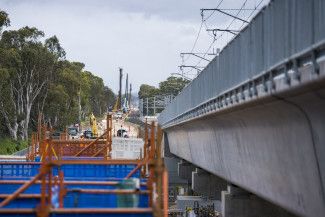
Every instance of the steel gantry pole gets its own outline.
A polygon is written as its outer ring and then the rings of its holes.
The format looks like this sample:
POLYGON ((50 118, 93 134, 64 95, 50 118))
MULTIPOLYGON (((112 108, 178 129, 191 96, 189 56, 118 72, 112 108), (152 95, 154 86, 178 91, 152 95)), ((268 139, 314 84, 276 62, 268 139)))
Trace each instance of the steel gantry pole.
POLYGON ((153 99, 153 116, 155 116, 156 112, 156 96, 154 96, 153 99))
POLYGON ((149 114, 149 100, 150 99, 146 98, 146 116, 150 115, 149 114))
POLYGON ((118 100, 118 104, 117 109, 119 110, 121 109, 122 101, 122 83, 123 73, 123 69, 121 68, 119 68, 119 85, 118 100))

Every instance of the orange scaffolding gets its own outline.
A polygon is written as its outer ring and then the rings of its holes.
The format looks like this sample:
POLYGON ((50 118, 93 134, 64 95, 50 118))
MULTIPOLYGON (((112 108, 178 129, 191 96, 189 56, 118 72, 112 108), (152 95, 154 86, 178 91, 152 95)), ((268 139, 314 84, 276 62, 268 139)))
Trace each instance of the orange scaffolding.
MULTIPOLYGON (((152 213, 157 217, 168 217, 168 174, 163 162, 162 153, 162 130, 152 122, 150 126, 150 140, 149 137, 149 128, 146 120, 144 131, 144 135, 143 158, 136 160, 126 160, 110 159, 109 153, 112 151, 112 117, 109 113, 107 116, 107 128, 104 134, 94 140, 67 140, 63 139, 57 140, 52 140, 46 128, 39 126, 38 129, 42 132, 32 133, 32 140, 26 156, 30 164, 41 164, 40 172, 29 181, 25 183, 19 180, 1 181, 0 182, 24 184, 11 195, 0 195, 0 198, 5 198, 0 204, 0 208, 5 206, 16 198, 40 198, 40 203, 36 210, 37 216, 45 217, 52 213, 143 213, 152 213), (141 184, 147 186, 147 190, 136 191, 132 190, 109 190, 97 188, 95 189, 78 189, 77 191, 84 193, 99 194, 147 194, 149 199, 149 208, 105 208, 101 209, 85 208, 64 208, 63 200, 67 192, 76 191, 72 189, 67 189, 66 184, 98 184, 99 186, 105 184, 114 185, 118 184, 118 181, 101 182, 91 181, 65 181, 63 171, 59 171, 59 177, 53 177, 52 172, 53 167, 59 167, 68 164, 116 165, 121 165, 136 164, 136 166, 125 178, 126 180, 139 170, 142 178, 147 178, 147 182, 141 184), (52 189, 53 185, 59 185, 59 208, 54 209, 51 205, 52 189), (34 183, 41 183, 41 194, 26 195, 22 193, 34 183), (92 157, 102 156, 102 159, 86 160, 75 158, 72 160, 63 159, 70 156, 75 157, 83 156, 92 157), (37 156, 40 156, 42 162, 33 162, 37 156)), ((25 213, 32 212, 30 209, 15 209, 16 213, 25 213)), ((13 209, 0 209, 0 213, 8 212, 6 213, 14 212, 13 209)))

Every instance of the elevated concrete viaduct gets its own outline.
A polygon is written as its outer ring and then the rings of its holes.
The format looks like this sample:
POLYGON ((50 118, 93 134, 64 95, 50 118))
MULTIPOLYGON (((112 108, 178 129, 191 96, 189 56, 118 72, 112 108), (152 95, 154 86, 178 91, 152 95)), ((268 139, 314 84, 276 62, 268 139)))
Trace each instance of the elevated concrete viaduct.
MULTIPOLYGON (((319 217, 325 216, 325 28, 324 1, 316 0, 289 1, 273 0, 267 7, 263 9, 243 31, 239 33, 203 71, 167 106, 158 119, 165 132, 165 144, 174 155, 228 182, 228 188, 222 195, 224 217, 238 216, 228 207, 239 207, 228 205, 230 195, 236 195, 237 191, 250 192, 298 216, 319 217), (230 190, 234 186, 240 190, 230 190)), ((253 216, 264 216, 259 214, 253 216)))
POLYGON ((325 88, 314 87, 305 87, 313 91, 299 94, 295 93, 272 96, 256 102, 251 102, 244 107, 240 106, 227 111, 208 115, 202 118, 165 129, 171 152, 203 169, 219 176, 226 180, 260 196, 291 211, 308 216, 322 216, 325 212, 324 208, 325 152, 325 88))

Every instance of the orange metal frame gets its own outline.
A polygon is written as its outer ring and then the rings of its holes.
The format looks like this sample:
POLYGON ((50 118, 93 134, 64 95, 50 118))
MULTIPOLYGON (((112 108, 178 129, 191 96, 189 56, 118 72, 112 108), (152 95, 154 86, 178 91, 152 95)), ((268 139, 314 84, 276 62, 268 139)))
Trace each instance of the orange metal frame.
MULTIPOLYGON (((162 130, 152 122, 150 128, 150 140, 149 137, 147 120, 144 129, 144 145, 143 150, 144 152, 142 160, 117 160, 111 159, 109 154, 112 150, 112 117, 109 113, 107 120, 106 132, 95 140, 65 140, 66 136, 62 136, 60 140, 51 140, 49 135, 45 134, 49 132, 46 128, 42 128, 40 124, 38 126, 38 133, 32 133, 32 141, 26 156, 28 160, 33 161, 38 154, 42 157, 42 162, 28 162, 25 164, 42 164, 39 174, 34 177, 30 181, 25 183, 11 195, 0 195, 0 198, 6 198, 0 203, 0 207, 5 206, 17 197, 40 197, 41 201, 37 209, 38 216, 48 216, 50 212, 57 213, 69 213, 73 212, 84 213, 137 213, 153 212, 154 216, 164 217, 168 217, 168 174, 162 159, 162 150, 161 146, 162 134, 162 130), (62 171, 59 172, 59 178, 53 179, 51 171, 53 166, 60 166, 65 164, 84 164, 107 165, 122 165, 133 164, 137 165, 124 179, 130 178, 136 172, 140 170, 143 177, 148 177, 147 186, 147 190, 143 191, 125 190, 86 189, 66 189, 64 184, 97 184, 102 185, 102 182, 84 181, 64 181, 64 175, 62 171), (125 208, 95 209, 88 209, 84 208, 80 209, 69 209, 63 208, 63 199, 68 191, 78 191, 84 193, 109 194, 149 194, 149 204, 150 208, 125 208), (52 195, 51 191, 53 183, 60 186, 59 199, 59 209, 52 209, 50 204, 52 195), (21 194, 34 183, 41 183, 41 194, 27 195, 21 194), (103 160, 62 160, 62 156, 85 156, 90 157, 103 156, 103 160)), ((15 211, 28 213, 30 209, 16 209, 15 211)), ((19 181, 0 181, 0 183, 7 182, 14 183, 23 183, 19 181)), ((115 185, 119 182, 105 182, 105 184, 110 184, 115 185)), ((38 121, 41 122, 41 114, 38 121)), ((3 209, 0 209, 0 213, 2 213, 3 209)), ((11 209, 6 209, 9 213, 11 209)))

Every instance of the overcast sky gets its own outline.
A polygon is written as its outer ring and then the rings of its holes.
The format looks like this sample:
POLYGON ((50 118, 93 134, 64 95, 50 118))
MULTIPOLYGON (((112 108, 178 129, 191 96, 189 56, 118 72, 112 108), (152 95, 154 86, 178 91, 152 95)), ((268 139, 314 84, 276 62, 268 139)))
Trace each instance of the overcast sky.
MULTIPOLYGON (((134 0, 0 0, 0 9, 8 11, 11 21, 11 28, 16 29, 27 25, 36 27, 44 31, 47 38, 56 34, 67 53, 67 59, 71 61, 77 61, 85 63, 86 69, 103 78, 105 83, 116 92, 118 88, 118 68, 122 67, 125 73, 129 73, 129 80, 133 84, 134 93, 138 91, 139 86, 143 83, 157 86, 159 82, 167 78, 172 73, 180 73, 178 66, 182 64, 179 52, 189 52, 192 48, 200 27, 201 21, 200 8, 214 8, 222 1, 220 8, 240 8, 246 2, 244 8, 249 9, 254 8, 262 0, 134 0)), ((233 19, 218 13, 214 13, 203 26, 197 43, 194 52, 205 52, 214 38, 204 30, 208 28, 226 28, 233 19)), ((232 34, 225 34, 211 46, 211 50, 222 47, 232 38, 232 34)), ((239 16, 246 19, 251 19, 254 15, 251 10, 240 11, 239 16)), ((186 58, 185 65, 196 65, 199 59, 192 57, 186 58)), ((234 21, 229 29, 237 29, 242 26, 242 22, 234 21)), ((192 76, 197 72, 193 69, 188 76, 192 76)), ((204 66, 207 62, 202 60, 199 65, 204 66)), ((204 18, 208 17, 211 12, 206 12, 204 18)), ((269 1, 264 0, 259 8, 269 1)), ((228 11, 228 12, 236 15, 237 11, 228 11)), ((213 56, 207 56, 210 60, 213 56)))

